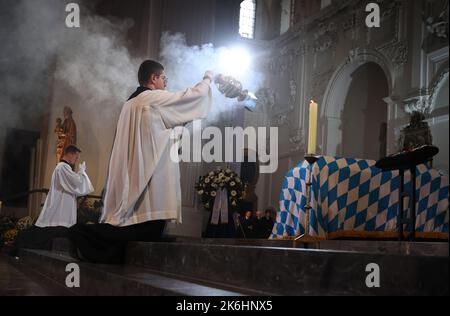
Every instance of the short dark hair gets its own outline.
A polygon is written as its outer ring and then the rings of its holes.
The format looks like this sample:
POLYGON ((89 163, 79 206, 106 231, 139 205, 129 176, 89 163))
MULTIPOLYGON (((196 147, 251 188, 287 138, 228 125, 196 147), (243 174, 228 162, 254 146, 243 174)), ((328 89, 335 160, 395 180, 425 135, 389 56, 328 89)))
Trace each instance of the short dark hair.
POLYGON ((272 214, 272 216, 276 214, 277 210, 273 207, 267 207, 265 211, 265 214, 270 213, 271 216, 272 214))
POLYGON ((164 69, 163 65, 155 61, 151 60, 145 60, 141 65, 139 69, 138 76, 139 83, 141 86, 145 86, 148 82, 150 77, 154 74, 159 76, 160 75, 161 75, 164 70, 164 69))
POLYGON ((70 154, 73 153, 73 154, 77 153, 81 153, 81 150, 77 147, 74 145, 70 145, 65 148, 64 152, 65 156, 66 154, 70 154))

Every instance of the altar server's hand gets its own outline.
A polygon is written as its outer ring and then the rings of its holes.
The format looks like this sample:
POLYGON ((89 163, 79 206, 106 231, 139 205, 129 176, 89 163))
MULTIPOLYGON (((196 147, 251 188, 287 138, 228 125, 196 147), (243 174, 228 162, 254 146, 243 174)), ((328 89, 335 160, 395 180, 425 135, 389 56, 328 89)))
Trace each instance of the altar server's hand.
POLYGON ((211 71, 206 71, 203 79, 209 79, 211 82, 212 83, 214 79, 214 73, 211 71))
POLYGON ((86 162, 82 162, 79 166, 79 172, 81 173, 85 173, 86 171, 86 162))

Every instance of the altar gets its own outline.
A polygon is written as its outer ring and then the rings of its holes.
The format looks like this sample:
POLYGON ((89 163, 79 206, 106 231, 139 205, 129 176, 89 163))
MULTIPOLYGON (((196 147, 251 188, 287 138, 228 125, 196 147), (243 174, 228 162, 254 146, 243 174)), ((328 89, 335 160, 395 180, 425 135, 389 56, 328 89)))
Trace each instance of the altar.
MULTIPOLYGON (((309 226, 309 234, 320 239, 353 238, 396 238, 398 234, 397 221, 400 184, 400 177, 398 171, 385 172, 375 167, 376 161, 323 156, 312 166, 311 189, 311 206, 309 226)), ((416 189, 417 202, 416 207, 416 229, 418 238, 449 240, 449 203, 448 178, 442 175, 436 170, 428 168, 420 164, 417 168, 416 189)), ((270 239, 293 239, 305 233, 307 197, 307 184, 310 178, 310 165, 305 161, 287 173, 282 188, 277 219, 270 239)), ((411 176, 407 173, 405 177, 405 188, 411 187, 411 176)), ((406 227, 405 232, 411 231, 411 227, 406 227)))

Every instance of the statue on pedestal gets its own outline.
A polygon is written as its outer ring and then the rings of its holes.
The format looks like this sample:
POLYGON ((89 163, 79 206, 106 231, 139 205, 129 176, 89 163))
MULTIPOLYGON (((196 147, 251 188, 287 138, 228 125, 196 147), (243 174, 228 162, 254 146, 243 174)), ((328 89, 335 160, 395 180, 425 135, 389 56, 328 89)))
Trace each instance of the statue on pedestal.
POLYGON ((402 130, 399 142, 400 151, 407 151, 427 145, 432 145, 433 140, 430 128, 427 122, 424 121, 425 117, 423 113, 419 112, 413 112, 411 116, 411 120, 409 125, 402 130))
POLYGON ((64 116, 64 123, 61 118, 57 118, 56 122, 56 126, 54 131, 57 136, 57 141, 56 158, 57 163, 59 163, 66 147, 70 145, 76 145, 77 141, 77 131, 75 122, 72 116, 73 112, 70 107, 65 107, 63 112, 64 116))
POLYGON ((65 143, 65 147, 69 146, 70 145, 76 145, 77 143, 77 131, 75 122, 72 116, 73 113, 71 108, 69 107, 65 107, 64 110, 64 120, 63 125, 64 133, 66 136, 65 143))
POLYGON ((56 145, 56 163, 58 164, 60 161, 63 155, 64 150, 65 138, 64 130, 62 124, 62 119, 57 117, 56 122, 56 126, 54 130, 54 134, 55 133, 57 138, 56 145))

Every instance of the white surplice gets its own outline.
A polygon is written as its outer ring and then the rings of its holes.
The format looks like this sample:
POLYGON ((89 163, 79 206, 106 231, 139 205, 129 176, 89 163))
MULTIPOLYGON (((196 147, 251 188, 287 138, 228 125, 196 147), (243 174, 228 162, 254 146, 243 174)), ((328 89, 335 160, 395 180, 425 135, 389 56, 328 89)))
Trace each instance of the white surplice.
POLYGON ((210 109, 212 96, 209 81, 205 79, 194 87, 180 92, 170 92, 161 90, 149 91, 144 92, 125 103, 118 122, 114 144, 110 162, 103 209, 100 222, 110 224, 114 226, 128 226, 156 220, 176 220, 181 223, 181 199, 180 172, 178 163, 171 160, 170 155, 171 146, 177 141, 170 137, 177 126, 181 126, 194 120, 206 117, 210 109))
POLYGON ((70 165, 64 162, 60 162, 56 167, 53 173, 50 190, 45 202, 44 206, 35 225, 39 227, 70 227, 76 224, 77 220, 77 205, 76 198, 82 196, 88 195, 94 191, 92 184, 86 172, 75 173, 72 169, 70 165))

